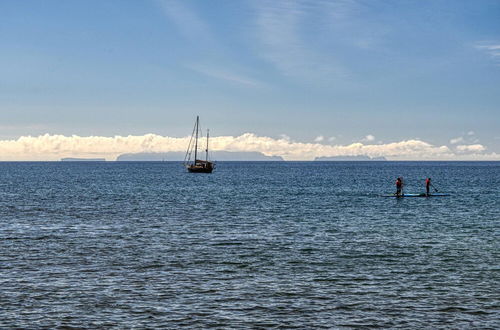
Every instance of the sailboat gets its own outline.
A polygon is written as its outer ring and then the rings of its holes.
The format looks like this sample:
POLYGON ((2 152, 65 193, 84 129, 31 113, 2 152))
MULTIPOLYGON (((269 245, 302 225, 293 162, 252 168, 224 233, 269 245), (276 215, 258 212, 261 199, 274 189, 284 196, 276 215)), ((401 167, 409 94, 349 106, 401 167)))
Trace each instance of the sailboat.
POLYGON ((215 164, 209 160, 208 152, 209 148, 209 130, 207 130, 206 142, 205 155, 205 160, 198 159, 199 154, 198 151, 198 141, 201 131, 199 123, 199 117, 197 115, 195 125, 188 147, 184 161, 184 165, 189 172, 198 173, 212 173, 213 169, 215 168, 215 164), (191 160, 191 156, 194 151, 194 160, 191 160))

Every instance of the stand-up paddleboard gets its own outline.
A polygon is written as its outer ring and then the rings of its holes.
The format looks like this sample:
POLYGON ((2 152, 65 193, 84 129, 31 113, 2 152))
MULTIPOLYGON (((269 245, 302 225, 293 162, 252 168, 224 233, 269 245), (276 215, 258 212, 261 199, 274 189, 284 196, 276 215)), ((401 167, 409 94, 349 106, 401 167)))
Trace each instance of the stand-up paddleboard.
POLYGON ((417 193, 406 193, 401 195, 391 194, 383 195, 380 197, 393 197, 397 198, 410 197, 437 197, 450 196, 449 194, 441 193, 433 193, 428 195, 425 193, 415 194, 417 193))

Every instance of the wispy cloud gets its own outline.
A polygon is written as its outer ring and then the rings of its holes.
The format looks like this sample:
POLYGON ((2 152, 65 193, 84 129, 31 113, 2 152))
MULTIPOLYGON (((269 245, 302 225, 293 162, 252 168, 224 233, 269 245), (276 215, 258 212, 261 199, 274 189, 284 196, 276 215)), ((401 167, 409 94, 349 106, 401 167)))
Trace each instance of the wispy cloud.
POLYGON ((335 60, 330 54, 326 54, 316 49, 303 38, 305 21, 310 20, 315 21, 318 17, 310 17, 311 12, 322 12, 317 7, 324 7, 328 2, 319 1, 314 3, 299 1, 280 1, 260 1, 256 2, 257 17, 256 21, 257 37, 261 45, 258 50, 260 56, 275 66, 283 75, 310 80, 346 76, 346 72, 335 60))
POLYGON ((47 125, 39 124, 29 124, 19 125, 14 124, 10 125, 6 125, 0 124, 0 131, 24 131, 43 130, 47 130, 47 125))
POLYGON ((476 48, 482 50, 483 50, 490 54, 491 56, 496 57, 500 57, 500 43, 496 44, 482 45, 477 45, 476 48))
POLYGON ((156 2, 160 5, 167 18, 177 29, 183 36, 193 42, 207 41, 212 42, 213 38, 209 27, 201 17, 195 13, 195 11, 187 5, 186 1, 170 0, 157 0, 156 2))
MULTIPOLYGON (((239 136, 226 136, 212 137, 211 142, 211 150, 219 150, 245 152, 261 152, 269 156, 281 156, 288 160, 311 160, 316 157, 327 156, 345 156, 366 155, 372 157, 384 156, 389 159, 398 160, 444 160, 470 159, 475 160, 500 160, 500 155, 493 153, 486 154, 484 145, 459 145, 456 152, 446 146, 436 146, 420 140, 406 140, 384 144, 368 145, 361 143, 355 143, 347 145, 330 145, 318 143, 311 143, 295 142, 285 135, 279 139, 247 133, 239 136)), ((179 138, 149 134, 138 136, 116 136, 112 137, 94 136, 83 137, 74 135, 70 136, 44 134, 36 137, 24 136, 14 140, 0 140, 0 160, 58 160, 65 157, 100 157, 113 160, 122 153, 154 152, 185 151, 191 137, 183 137, 179 138)))
POLYGON ((197 52, 193 52, 193 57, 189 58, 183 66, 209 77, 241 85, 247 87, 265 87, 264 83, 248 77, 247 75, 239 73, 235 67, 239 67, 236 63, 233 58, 226 56, 225 45, 224 47, 223 39, 212 32, 212 26, 203 18, 202 13, 197 13, 195 8, 190 7, 186 1, 172 0, 157 0, 157 1, 168 20, 175 26, 177 30, 192 47, 200 50, 197 52))
MULTIPOLYGON (((468 131, 461 136, 450 139, 450 141, 449 141, 451 145, 456 145, 460 143, 462 143, 462 145, 467 144, 477 144, 479 141, 479 139, 477 139, 474 131, 468 131)), ((458 151, 458 146, 457 149, 458 151)))
POLYGON ((210 77, 242 85, 249 87, 264 87, 265 85, 264 83, 247 77, 243 75, 235 73, 234 71, 230 71, 223 69, 216 68, 205 66, 200 65, 187 65, 187 67, 194 71, 210 77))
POLYGON ((475 48, 484 52, 490 56, 494 62, 498 65, 500 65, 500 42, 496 41, 494 42, 481 42, 475 45, 475 48))

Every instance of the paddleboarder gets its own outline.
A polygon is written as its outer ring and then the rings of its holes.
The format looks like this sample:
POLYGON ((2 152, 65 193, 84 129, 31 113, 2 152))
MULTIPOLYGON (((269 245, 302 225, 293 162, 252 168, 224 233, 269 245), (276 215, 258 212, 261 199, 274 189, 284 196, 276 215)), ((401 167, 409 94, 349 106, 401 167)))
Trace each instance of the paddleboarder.
POLYGON ((398 197, 402 195, 402 192, 403 182, 401 177, 398 177, 396 181, 396 194, 398 197))
POLYGON ((431 177, 427 178, 425 182, 426 190, 426 195, 429 196, 430 192, 430 188, 432 184, 431 183, 431 178, 429 178, 431 177))

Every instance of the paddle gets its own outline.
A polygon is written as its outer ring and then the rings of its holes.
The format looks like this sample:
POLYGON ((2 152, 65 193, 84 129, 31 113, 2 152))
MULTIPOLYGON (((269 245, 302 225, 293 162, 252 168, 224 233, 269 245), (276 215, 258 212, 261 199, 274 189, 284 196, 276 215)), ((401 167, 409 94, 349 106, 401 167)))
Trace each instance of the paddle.
POLYGON ((431 183, 430 186, 436 191, 434 192, 439 192, 431 183))

